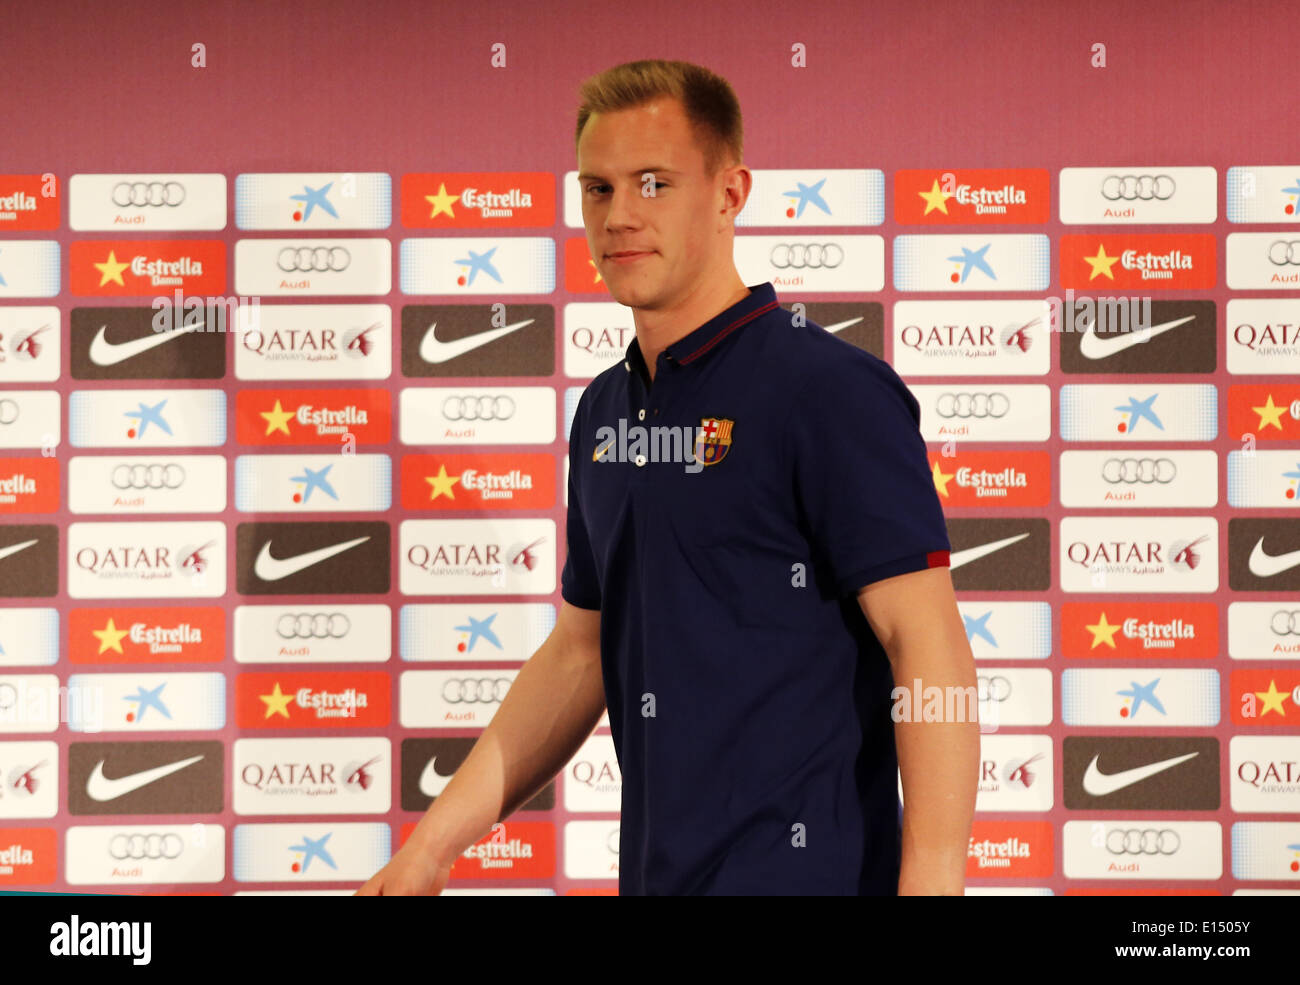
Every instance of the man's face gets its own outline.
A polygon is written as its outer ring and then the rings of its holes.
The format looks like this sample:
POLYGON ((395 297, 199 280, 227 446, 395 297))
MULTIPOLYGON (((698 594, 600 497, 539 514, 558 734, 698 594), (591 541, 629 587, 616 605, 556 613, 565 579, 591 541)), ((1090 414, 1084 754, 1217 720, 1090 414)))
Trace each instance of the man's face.
POLYGON ((685 113, 677 99, 665 98, 634 108, 590 117, 578 142, 579 180, 588 246, 599 272, 615 300, 630 307, 653 309, 673 306, 698 283, 718 274, 721 259, 730 267, 732 238, 719 232, 730 229, 730 219, 722 212, 727 171, 707 178, 702 151, 697 147, 685 113))

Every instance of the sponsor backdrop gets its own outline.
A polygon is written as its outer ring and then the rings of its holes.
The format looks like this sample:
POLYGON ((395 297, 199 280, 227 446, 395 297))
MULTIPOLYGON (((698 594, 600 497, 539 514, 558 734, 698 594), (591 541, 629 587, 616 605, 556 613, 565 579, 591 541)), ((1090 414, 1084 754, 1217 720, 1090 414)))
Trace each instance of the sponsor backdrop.
MULTIPOLYGON (((783 304, 894 364, 919 398, 936 487, 949 517, 953 576, 979 669, 984 761, 968 868, 972 893, 1220 893, 1300 891, 1300 156, 1265 95, 1277 81, 1244 53, 1276 41, 1265 4, 1241 21, 1225 7, 1186 22, 1172 3, 1005 14, 953 5, 828 9, 813 19, 737 4, 705 24, 608 9, 597 22, 530 4, 452 14, 413 3, 314 9, 311 19, 249 4, 208 14, 150 2, 98 12, 48 5, 10 10, 2 72, 9 103, 0 174, 0 888, 139 893, 350 892, 388 859, 464 757, 555 618, 564 538, 567 428, 581 388, 624 356, 634 324, 597 278, 585 242, 572 141, 577 82, 602 68, 652 52, 706 63, 732 80, 745 108, 753 192, 737 223, 736 262, 746 284, 773 281, 783 304), (1240 47, 1195 58, 1229 35, 1240 47)), ((617 890, 620 772, 603 726, 556 781, 455 864, 452 891, 609 894, 617 890)), ((734 421, 732 455, 744 453, 745 421, 734 421)))

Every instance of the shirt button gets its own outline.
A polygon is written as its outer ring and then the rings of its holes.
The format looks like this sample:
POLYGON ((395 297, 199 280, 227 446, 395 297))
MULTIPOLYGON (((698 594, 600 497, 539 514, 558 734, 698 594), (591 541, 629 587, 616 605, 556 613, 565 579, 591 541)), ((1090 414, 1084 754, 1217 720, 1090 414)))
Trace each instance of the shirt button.
POLYGON ((623 364, 626 371, 631 372, 630 362, 625 360, 623 364))
POLYGON ((638 413, 638 420, 645 420, 645 409, 640 409, 638 413))
POLYGON ((646 463, 647 459, 644 455, 637 455, 635 460, 635 464, 639 467, 643 467, 646 463))

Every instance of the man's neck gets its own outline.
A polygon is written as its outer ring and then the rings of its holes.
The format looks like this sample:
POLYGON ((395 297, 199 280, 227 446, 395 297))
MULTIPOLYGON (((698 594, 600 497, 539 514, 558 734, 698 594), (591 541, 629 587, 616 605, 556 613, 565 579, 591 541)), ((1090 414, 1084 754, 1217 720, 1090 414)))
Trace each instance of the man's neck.
POLYGON ((734 280, 728 280, 718 288, 688 299, 683 305, 667 311, 652 311, 634 310, 634 318, 636 337, 650 377, 653 382, 658 357, 668 346, 689 334, 722 312, 738 303, 752 292, 737 275, 734 280))

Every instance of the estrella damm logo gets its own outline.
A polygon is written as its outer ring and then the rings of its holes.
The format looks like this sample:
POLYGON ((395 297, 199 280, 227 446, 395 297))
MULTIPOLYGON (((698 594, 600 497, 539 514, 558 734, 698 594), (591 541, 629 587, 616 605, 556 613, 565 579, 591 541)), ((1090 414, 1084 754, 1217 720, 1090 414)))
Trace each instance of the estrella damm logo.
POLYGON ((731 446, 734 421, 730 419, 702 418, 697 435, 694 450, 695 459, 706 466, 716 464, 725 457, 731 446))

